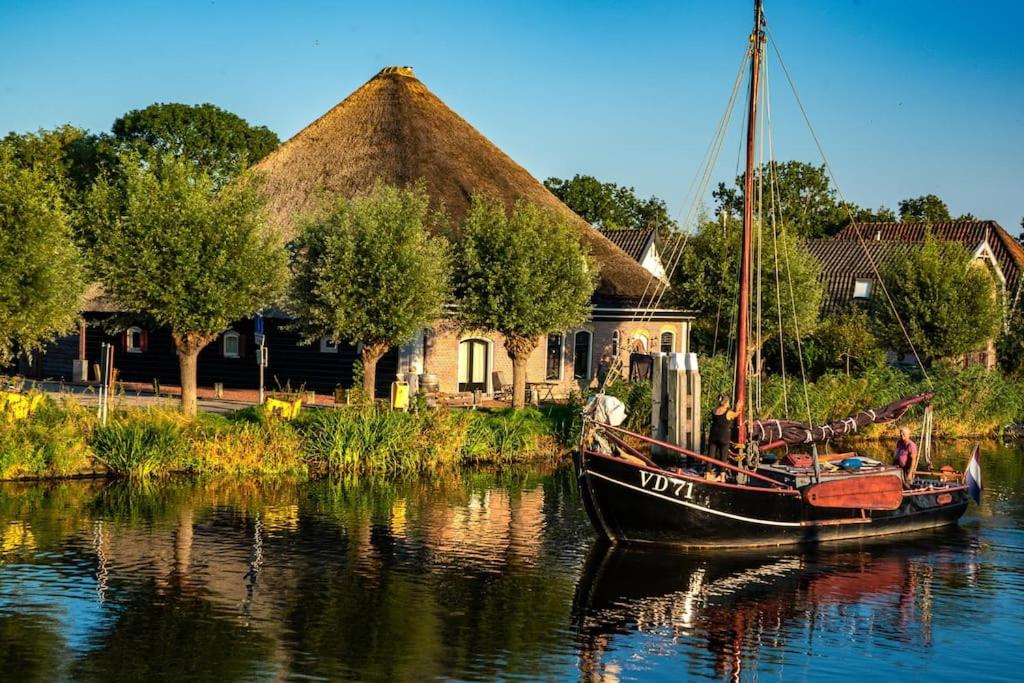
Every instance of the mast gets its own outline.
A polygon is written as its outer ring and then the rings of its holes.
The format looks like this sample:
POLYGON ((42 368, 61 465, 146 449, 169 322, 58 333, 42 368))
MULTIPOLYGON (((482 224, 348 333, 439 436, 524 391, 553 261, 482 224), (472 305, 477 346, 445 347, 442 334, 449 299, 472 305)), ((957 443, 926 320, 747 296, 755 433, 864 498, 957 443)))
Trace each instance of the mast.
POLYGON ((754 188, 754 169, 757 111, 763 39, 763 13, 762 0, 755 0, 754 27, 750 38, 752 51, 746 146, 746 164, 744 180, 744 204, 737 325, 737 351, 735 373, 736 409, 742 409, 739 419, 738 443, 746 443, 746 420, 743 412, 746 408, 746 392, 748 356, 749 316, 751 269, 751 245, 753 228, 754 188))

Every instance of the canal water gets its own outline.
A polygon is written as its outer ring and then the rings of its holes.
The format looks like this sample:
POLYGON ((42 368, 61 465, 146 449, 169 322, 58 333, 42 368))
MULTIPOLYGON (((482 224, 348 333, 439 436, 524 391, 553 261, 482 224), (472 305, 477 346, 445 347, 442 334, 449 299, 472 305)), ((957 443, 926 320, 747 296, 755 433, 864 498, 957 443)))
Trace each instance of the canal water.
MULTIPOLYGON (((809 552, 675 554, 612 550, 595 543, 568 470, 473 473, 426 482, 195 483, 167 482, 145 486, 93 481, 0 485, 0 678, 6 681, 101 680, 417 680, 429 678, 476 680, 778 680, 973 681, 1020 680, 1024 660, 1024 449, 991 446, 983 458, 987 497, 955 529, 892 542, 824 548, 809 552)), ((945 458, 963 467, 967 450, 946 448, 945 458)))

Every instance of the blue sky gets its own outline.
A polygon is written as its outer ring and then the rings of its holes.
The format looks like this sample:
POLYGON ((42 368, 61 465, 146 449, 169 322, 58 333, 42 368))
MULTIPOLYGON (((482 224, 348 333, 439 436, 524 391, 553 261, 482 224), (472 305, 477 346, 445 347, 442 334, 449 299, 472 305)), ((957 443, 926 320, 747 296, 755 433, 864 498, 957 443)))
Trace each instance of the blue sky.
MULTIPOLYGON (((23 131, 69 123, 104 131, 120 113, 158 101, 211 102, 270 128, 285 140, 388 64, 412 65, 427 86, 538 178, 588 173, 663 197, 677 214, 685 210, 686 193, 724 107, 748 34, 752 8, 747 0, 676 2, 327 2, 190 1, 164 2, 0 2, 0 131, 23 131)), ((934 191, 950 204, 951 210, 996 219, 1015 234, 1024 211, 1024 58, 1017 33, 1024 20, 1022 3, 900 0, 766 0, 767 18, 847 197, 861 204, 894 206, 902 198, 934 191)), ((819 160, 778 69, 774 68, 773 101, 777 157, 819 160)), ((726 143, 715 179, 733 177, 739 141, 734 133, 726 143)))

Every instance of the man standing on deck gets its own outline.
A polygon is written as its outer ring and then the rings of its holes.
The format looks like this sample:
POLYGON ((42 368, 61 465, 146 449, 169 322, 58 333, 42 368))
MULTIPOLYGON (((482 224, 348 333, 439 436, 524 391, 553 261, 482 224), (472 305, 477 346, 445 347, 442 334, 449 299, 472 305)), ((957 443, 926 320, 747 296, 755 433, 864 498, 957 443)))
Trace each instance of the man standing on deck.
POLYGON ((711 428, 708 438, 708 456, 727 463, 736 422, 736 418, 740 415, 739 408, 735 411, 730 410, 730 400, 728 396, 723 394, 719 398, 718 406, 712 412, 711 428))
POLYGON ((899 429, 899 436, 893 458, 893 464, 900 467, 903 471, 903 478, 905 483, 910 484, 909 478, 911 469, 917 457, 917 445, 911 440, 909 428, 904 426, 899 429))

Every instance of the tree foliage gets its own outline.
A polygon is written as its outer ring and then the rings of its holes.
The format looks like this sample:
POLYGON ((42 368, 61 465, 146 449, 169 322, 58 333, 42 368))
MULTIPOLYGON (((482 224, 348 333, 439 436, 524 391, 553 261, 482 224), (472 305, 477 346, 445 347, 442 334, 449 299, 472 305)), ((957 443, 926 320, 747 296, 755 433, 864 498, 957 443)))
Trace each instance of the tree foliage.
MULTIPOLYGON (((908 252, 905 258, 886 264, 882 269, 881 276, 905 326, 910 339, 924 362, 943 357, 954 357, 980 349, 997 334, 1002 321, 1001 304, 998 299, 992 275, 986 267, 974 261, 969 253, 959 244, 939 240, 929 233, 920 248, 908 252)), ((887 296, 872 297, 870 308, 876 335, 887 347, 906 353, 911 350, 902 330, 892 311, 887 296)))
POLYGON ((853 305, 833 312, 824 318, 815 333, 813 341, 819 353, 819 357, 824 367, 815 369, 819 372, 829 369, 840 369, 849 374, 880 366, 885 360, 885 354, 871 330, 870 319, 863 306, 853 305))
POLYGON ((233 178, 249 165, 258 161, 281 144, 276 134, 264 126, 253 126, 241 117, 211 104, 189 105, 177 103, 156 103, 140 110, 133 110, 116 119, 112 127, 112 135, 123 151, 133 151, 144 157, 154 154, 158 156, 170 155, 189 160, 220 184, 233 178))
MULTIPOLYGON (((777 223, 785 224, 790 232, 799 237, 812 238, 834 235, 853 219, 859 221, 891 221, 896 219, 892 211, 884 207, 873 210, 842 202, 831 182, 825 167, 792 160, 763 165, 757 172, 762 184, 762 212, 765 222, 769 223, 773 213, 777 223), (770 200, 773 188, 776 200, 770 200)), ((719 213, 725 211, 732 216, 743 216, 745 174, 738 175, 732 187, 721 182, 713 193, 719 213)))
POLYGON ((997 357, 1001 366, 1006 373, 1019 379, 1024 379, 1024 302, 1018 301, 1014 307, 1009 310, 1005 326, 999 338, 997 345, 997 357))
POLYGON ((513 364, 513 405, 521 408, 525 401, 525 364, 541 335, 578 326, 589 318, 591 297, 597 285, 599 270, 581 245, 578 233, 561 214, 522 202, 516 204, 510 213, 499 200, 475 196, 466 217, 456 251, 455 301, 457 319, 464 329, 501 333, 504 337, 506 349, 513 364))
POLYGON ((664 201, 654 196, 645 200, 638 197, 633 187, 622 186, 609 182, 602 182, 592 176, 576 174, 572 179, 549 178, 544 181, 544 186, 576 213, 590 223, 601 229, 655 229, 661 234, 667 234, 678 230, 678 225, 671 217, 664 201))
MULTIPOLYGON (((735 338, 735 321, 739 287, 739 259, 742 222, 739 217, 722 217, 718 220, 703 220, 694 235, 689 238, 673 278, 670 296, 675 306, 698 312, 692 334, 694 348, 708 354, 726 349, 735 338)), ((801 338, 814 333, 824 289, 819 281, 820 265, 794 235, 766 229, 763 234, 758 267, 756 240, 752 255, 756 270, 760 270, 761 296, 762 343, 767 344, 779 336, 779 315, 781 310, 783 337, 795 337, 798 328, 801 338)), ((757 279, 754 273, 751 301, 756 303, 757 279)), ((756 345, 756 335, 752 333, 751 343, 756 345)), ((756 315, 750 318, 756 325, 756 315)))
POLYGON ((58 185, 47 177, 47 173, 41 165, 23 166, 15 160, 16 153, 7 142, 0 145, 0 362, 9 360, 13 351, 30 351, 38 349, 58 335, 71 330, 77 320, 84 283, 80 256, 75 244, 58 185))
POLYGON ((900 222, 913 222, 936 223, 955 221, 970 221, 977 219, 972 213, 962 214, 954 218, 950 213, 948 206, 942 199, 932 193, 914 198, 903 199, 899 204, 900 222))
POLYGON ((440 318, 449 293, 450 273, 450 248, 447 241, 437 233, 442 217, 430 214, 428 197, 422 188, 409 189, 378 185, 369 194, 349 200, 339 200, 326 215, 305 224, 293 246, 293 277, 290 304, 308 341, 326 335, 362 346, 363 380, 365 391, 373 398, 376 362, 391 347, 411 341, 417 332, 440 318))
POLYGON ((97 272, 108 291, 126 311, 133 312, 171 330, 181 366, 182 404, 185 414, 195 414, 195 363, 198 352, 236 321, 251 316, 273 303, 281 292, 287 276, 285 251, 267 224, 266 201, 256 178, 217 189, 210 176, 186 161, 167 156, 140 164, 136 158, 122 160, 123 176, 116 182, 101 178, 88 197, 89 213, 98 238, 95 248, 97 272))

